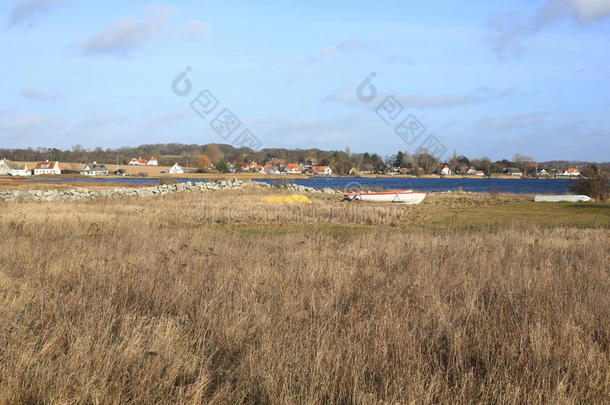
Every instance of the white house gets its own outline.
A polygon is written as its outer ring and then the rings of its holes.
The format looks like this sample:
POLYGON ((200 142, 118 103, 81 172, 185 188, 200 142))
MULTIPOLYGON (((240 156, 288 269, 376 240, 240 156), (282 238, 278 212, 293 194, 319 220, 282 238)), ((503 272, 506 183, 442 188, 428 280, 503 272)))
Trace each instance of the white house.
POLYGON ((466 172, 467 175, 476 175, 477 173, 476 169, 474 167, 470 167, 466 172))
POLYGON ((0 175, 19 176, 27 176, 31 175, 31 171, 29 171, 26 164, 20 164, 12 163, 7 160, 0 160, 0 175))
POLYGON ((267 174, 280 174, 279 170, 272 164, 265 164, 261 172, 267 174))
POLYGON ((562 176, 576 177, 581 175, 580 170, 575 168, 567 168, 562 174, 562 176))
POLYGON ((300 164, 296 163, 288 163, 286 167, 286 172, 289 174, 301 174, 302 172, 302 168, 300 164))
POLYGON ((9 175, 11 168, 6 160, 2 159, 4 160, 0 160, 0 175, 9 175))
POLYGON ((128 165, 139 166, 147 165, 147 161, 141 158, 141 157, 139 158, 132 158, 128 165))
POLYGON ((516 176, 523 176, 523 174, 520 169, 516 168, 508 168, 504 170, 507 175, 516 176))
POLYGON ((158 162, 156 158, 155 157, 151 157, 151 159, 146 162, 146 165, 149 166, 158 166, 158 162))
POLYGON ((43 175, 47 174, 54 175, 61 175, 61 168, 59 162, 55 161, 51 162, 47 160, 43 162, 38 162, 35 167, 33 174, 36 175, 43 175))
POLYGON ((448 165, 444 165, 440 172, 441 175, 451 175, 452 173, 452 172, 448 165))
POLYGON ((107 167, 103 164, 97 164, 97 162, 93 162, 92 164, 87 164, 80 172, 81 175, 93 176, 108 175, 109 173, 107 167))
POLYGON ((177 163, 175 163, 168 171, 168 173, 173 174, 183 174, 184 172, 183 168, 177 163))
POLYGON ((332 169, 328 166, 312 166, 311 169, 313 174, 316 175, 332 175, 332 169))

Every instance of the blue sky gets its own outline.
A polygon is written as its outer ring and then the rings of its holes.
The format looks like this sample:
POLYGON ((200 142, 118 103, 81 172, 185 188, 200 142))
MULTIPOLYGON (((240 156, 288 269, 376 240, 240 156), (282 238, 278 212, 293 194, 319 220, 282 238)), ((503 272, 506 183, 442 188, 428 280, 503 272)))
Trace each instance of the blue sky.
POLYGON ((2 52, 2 85, 0 89, 0 147, 114 147, 152 143, 227 143, 208 126, 213 117, 202 118, 193 112, 189 103, 201 90, 208 89, 219 101, 220 108, 228 108, 267 147, 345 149, 391 154, 398 150, 413 151, 418 144, 407 145, 374 111, 386 96, 393 96, 413 116, 452 153, 498 159, 520 153, 542 160, 559 159, 610 161, 610 0, 561 0, 464 2, 344 1, 179 1, 175 2, 54 0, 13 0, 0 3, 0 48, 2 52), (171 91, 171 83, 188 65, 193 94, 180 98, 171 91), (366 104, 357 97, 356 88, 373 72, 378 98, 366 104))

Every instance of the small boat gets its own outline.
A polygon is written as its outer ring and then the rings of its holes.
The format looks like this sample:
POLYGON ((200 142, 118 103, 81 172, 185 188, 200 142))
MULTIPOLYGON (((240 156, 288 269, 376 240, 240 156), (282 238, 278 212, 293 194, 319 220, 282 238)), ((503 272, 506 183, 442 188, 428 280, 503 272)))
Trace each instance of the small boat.
POLYGON ((537 202, 587 202, 591 201, 591 197, 584 195, 536 195, 534 201, 537 202))
POLYGON ((345 199, 349 201, 383 202, 413 204, 418 204, 422 202, 426 196, 426 192, 419 192, 411 190, 391 190, 393 191, 371 192, 357 192, 345 194, 345 199))

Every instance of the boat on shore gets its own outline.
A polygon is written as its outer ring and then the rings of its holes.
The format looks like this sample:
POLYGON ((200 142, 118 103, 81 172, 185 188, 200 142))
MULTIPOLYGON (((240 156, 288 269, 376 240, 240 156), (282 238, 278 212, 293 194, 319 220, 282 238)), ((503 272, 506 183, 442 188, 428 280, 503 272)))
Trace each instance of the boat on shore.
POLYGON ((352 201, 378 202, 412 204, 420 204, 426 197, 426 192, 419 192, 411 190, 390 190, 392 191, 370 192, 363 192, 345 193, 345 200, 352 201))

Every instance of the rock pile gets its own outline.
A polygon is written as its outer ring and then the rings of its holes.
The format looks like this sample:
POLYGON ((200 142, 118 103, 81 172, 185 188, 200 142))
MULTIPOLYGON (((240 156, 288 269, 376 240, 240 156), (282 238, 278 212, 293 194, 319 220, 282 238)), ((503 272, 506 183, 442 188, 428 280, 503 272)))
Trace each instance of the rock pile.
MULTIPOLYGON (((236 180, 220 180, 215 182, 190 182, 170 184, 164 184, 151 187, 117 188, 97 190, 91 190, 84 188, 79 188, 64 190, 32 190, 22 191, 16 190, 0 191, 0 201, 83 201, 101 198, 126 197, 149 197, 174 193, 198 191, 240 190, 247 186, 273 188, 270 184, 259 182, 255 182, 236 180)), ((279 188, 302 193, 319 193, 334 194, 340 192, 327 188, 320 190, 308 187, 291 184, 279 188)))
POLYGON ((278 189, 301 193, 312 193, 335 194, 341 194, 341 191, 335 190, 331 188, 316 189, 312 187, 304 186, 296 184, 289 184, 287 185, 281 185, 277 187, 278 189))

